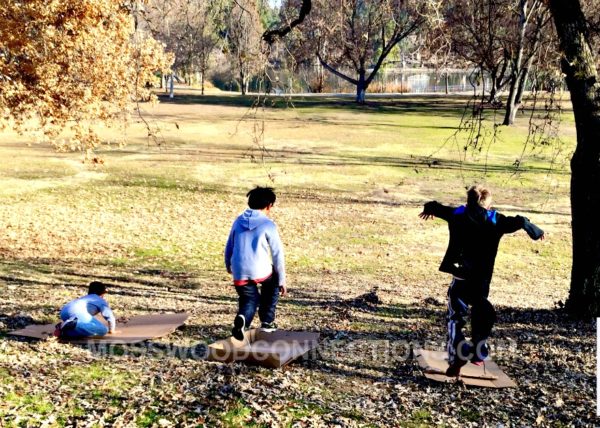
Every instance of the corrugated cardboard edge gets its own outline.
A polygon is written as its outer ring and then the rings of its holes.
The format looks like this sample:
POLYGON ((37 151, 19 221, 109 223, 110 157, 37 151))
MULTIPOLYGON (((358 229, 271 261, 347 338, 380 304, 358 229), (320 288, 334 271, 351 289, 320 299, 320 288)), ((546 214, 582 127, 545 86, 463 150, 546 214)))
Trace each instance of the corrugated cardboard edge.
MULTIPOLYGON (((150 327, 159 325, 161 328, 152 332, 152 328, 147 334, 141 334, 135 337, 120 337, 118 333, 114 335, 74 340, 61 340, 65 343, 80 344, 132 344, 141 342, 147 340, 165 336, 172 333, 188 319, 189 315, 186 313, 171 313, 169 314, 157 314, 141 315, 132 317, 125 323, 117 325, 117 330, 126 330, 127 326, 139 328, 141 326, 147 325, 150 327)), ((22 329, 9 332, 8 335, 46 340, 52 337, 54 332, 55 324, 44 324, 46 325, 33 324, 22 329)))
POLYGON ((252 329, 245 332, 245 337, 243 341, 239 341, 231 337, 216 342, 208 346, 208 360, 229 363, 238 361, 270 368, 280 368, 301 357, 318 346, 319 333, 302 332, 279 330, 270 333, 257 329, 252 329), (291 346, 286 349, 287 353, 279 352, 276 348, 278 343, 282 346, 291 346), (252 345, 261 342, 261 351, 252 350, 252 345), (275 348, 267 351, 263 349, 273 343, 275 348))
MULTIPOLYGON (((485 361, 485 373, 483 372, 484 368, 470 365, 464 367, 459 378, 464 384, 473 386, 493 388, 514 388, 518 385, 500 369, 495 362, 489 359, 485 361), (462 373, 466 374, 463 377, 462 373)), ((453 383, 458 379, 453 377, 448 377, 444 374, 447 367, 446 356, 446 352, 436 351, 431 351, 420 349, 414 351, 417 360, 424 373, 425 377, 432 380, 440 382, 453 383)))

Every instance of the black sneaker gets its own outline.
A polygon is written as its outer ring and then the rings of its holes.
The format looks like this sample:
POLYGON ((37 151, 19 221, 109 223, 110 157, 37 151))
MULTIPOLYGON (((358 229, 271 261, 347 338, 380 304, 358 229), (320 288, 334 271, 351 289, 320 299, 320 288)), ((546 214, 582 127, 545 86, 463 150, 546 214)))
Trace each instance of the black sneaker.
POLYGON ((245 316, 241 314, 238 314, 235 318, 234 322, 234 326, 232 330, 232 334, 234 338, 238 340, 243 341, 245 336, 244 337, 245 321, 245 316))
POLYGON ((467 364, 467 360, 463 360, 459 358, 457 358, 451 363, 450 363, 448 368, 446 371, 446 376, 451 377, 457 377, 460 375, 460 371, 463 366, 467 364))
POLYGON ((261 329, 265 332, 273 332, 277 330, 277 325, 273 322, 269 323, 263 322, 261 324, 261 329))

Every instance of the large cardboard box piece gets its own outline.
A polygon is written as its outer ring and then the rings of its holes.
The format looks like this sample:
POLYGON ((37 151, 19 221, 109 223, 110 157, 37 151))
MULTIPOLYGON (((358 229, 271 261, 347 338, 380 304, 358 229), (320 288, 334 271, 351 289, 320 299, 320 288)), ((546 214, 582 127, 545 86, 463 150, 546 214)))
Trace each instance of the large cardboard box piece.
MULTIPOLYGON (((484 366, 477 366, 473 364, 467 363, 461 370, 459 378, 464 384, 474 386, 496 388, 508 388, 517 387, 516 383, 505 374, 491 359, 486 359, 484 366)), ((445 376, 445 372, 448 367, 447 353, 445 352, 416 349, 414 352, 420 367, 423 368, 425 376, 430 379, 441 382, 455 382, 457 378, 445 376)))
MULTIPOLYGON (((80 344, 100 343, 111 344, 132 344, 167 335, 173 332, 186 321, 188 317, 188 313, 178 313, 174 314, 155 314, 134 316, 123 323, 117 323, 117 333, 99 337, 94 337, 72 340, 60 339, 65 342, 80 344)), ((34 338, 44 340, 53 337, 53 333, 55 328, 55 324, 45 324, 45 325, 34 324, 19 330, 13 331, 8 333, 9 335, 34 338)))
POLYGON ((261 329, 252 329, 245 332, 244 340, 240 341, 232 337, 216 342, 208 346, 208 359, 212 361, 229 362, 239 361, 271 368, 279 368, 302 356, 318 346, 319 334, 315 333, 279 330, 272 332, 266 332, 261 329))

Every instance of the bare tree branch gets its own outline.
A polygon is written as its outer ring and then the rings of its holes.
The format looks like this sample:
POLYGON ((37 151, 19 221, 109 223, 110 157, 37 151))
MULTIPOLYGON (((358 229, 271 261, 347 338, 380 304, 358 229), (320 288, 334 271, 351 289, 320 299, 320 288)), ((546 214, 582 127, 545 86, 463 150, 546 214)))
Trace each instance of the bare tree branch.
POLYGON ((292 29, 302 23, 306 17, 310 13, 312 6, 312 0, 302 0, 302 4, 300 8, 298 18, 294 19, 287 25, 283 27, 271 30, 265 31, 262 36, 262 38, 267 44, 271 45, 278 39, 283 37, 289 33, 292 29))
POLYGON ((354 85, 358 85, 358 80, 349 77, 335 69, 331 66, 325 62, 319 53, 317 53, 317 56, 322 66, 335 75, 349 82, 354 85))

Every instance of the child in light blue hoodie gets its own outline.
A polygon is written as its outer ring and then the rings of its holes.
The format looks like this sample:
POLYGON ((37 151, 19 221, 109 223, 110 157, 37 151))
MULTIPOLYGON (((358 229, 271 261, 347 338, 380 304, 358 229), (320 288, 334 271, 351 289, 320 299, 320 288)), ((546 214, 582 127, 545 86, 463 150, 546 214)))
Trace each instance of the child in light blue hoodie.
POLYGON ((249 209, 243 212, 233 223, 225 249, 225 265, 228 273, 232 274, 234 285, 239 297, 238 302, 239 306, 232 331, 233 336, 239 340, 244 340, 244 329, 250 325, 257 309, 261 323, 261 328, 268 331, 272 331, 277 328, 274 323, 275 311, 279 295, 286 295, 286 279, 283 247, 275 223, 268 217, 277 197, 272 188, 257 187, 247 193, 249 209), (257 289, 260 283, 262 289, 257 289))
POLYGON ((88 287, 88 294, 72 301, 68 303, 61 309, 60 316, 62 322, 58 325, 55 335, 64 338, 80 338, 96 336, 102 336, 115 332, 116 324, 116 319, 110 307, 104 298, 106 291, 106 284, 98 281, 92 281, 88 287), (95 317, 99 312, 108 323, 108 327, 95 317))

